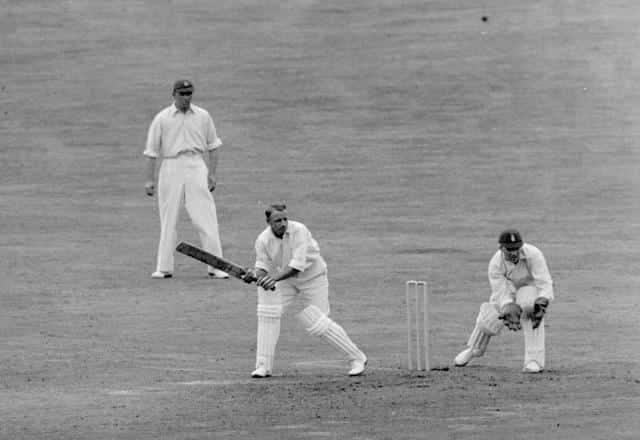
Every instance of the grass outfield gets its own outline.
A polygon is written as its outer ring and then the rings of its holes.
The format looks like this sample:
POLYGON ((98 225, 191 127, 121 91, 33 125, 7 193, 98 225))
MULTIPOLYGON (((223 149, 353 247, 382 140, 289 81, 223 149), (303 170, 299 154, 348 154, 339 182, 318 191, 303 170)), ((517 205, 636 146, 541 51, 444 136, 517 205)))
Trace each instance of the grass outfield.
MULTIPOLYGON (((7 0, 0 15, 0 180, 0 273, 0 439, 305 439, 636 439, 640 432, 640 368, 636 263, 640 257, 640 153, 640 76, 638 70, 640 4, 630 0, 539 1, 471 0, 312 2, 173 0, 7 0), (159 231, 156 200, 144 195, 145 164, 142 152, 150 119, 171 101, 172 80, 184 77, 195 82, 194 103, 209 109, 224 142, 215 193, 225 256, 250 265, 254 238, 264 226, 264 204, 286 200, 292 217, 309 225, 329 265, 333 316, 371 358, 366 376, 346 378, 347 366, 331 348, 303 333, 291 316, 285 317, 272 379, 250 381, 255 354, 255 290, 238 281, 208 280, 204 266, 178 255, 173 280, 151 280, 159 231), (525 239, 545 252, 557 290, 547 321, 547 372, 535 376, 522 375, 522 334, 505 334, 492 341, 486 355, 462 369, 452 367, 453 356, 464 346, 480 304, 488 298, 487 266, 501 228, 518 226, 525 239), (434 372, 406 372, 404 280, 424 279, 430 282, 434 372)), ((198 243, 185 212, 180 224, 179 239, 198 243)))

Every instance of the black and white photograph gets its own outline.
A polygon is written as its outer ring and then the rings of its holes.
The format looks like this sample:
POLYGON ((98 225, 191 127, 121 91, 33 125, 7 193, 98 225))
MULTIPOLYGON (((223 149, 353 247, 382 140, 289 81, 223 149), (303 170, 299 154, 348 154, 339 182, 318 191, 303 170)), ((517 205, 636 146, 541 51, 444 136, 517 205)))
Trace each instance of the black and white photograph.
POLYGON ((640 436, 640 1, 623 0, 0 0, 0 440, 637 440, 640 436))

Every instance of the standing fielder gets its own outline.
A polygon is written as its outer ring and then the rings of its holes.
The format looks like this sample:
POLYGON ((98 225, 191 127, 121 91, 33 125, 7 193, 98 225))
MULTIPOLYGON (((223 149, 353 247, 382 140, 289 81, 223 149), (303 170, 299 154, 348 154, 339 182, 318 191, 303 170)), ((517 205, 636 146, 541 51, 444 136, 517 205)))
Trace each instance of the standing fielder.
POLYGON ((489 263, 488 274, 492 293, 488 302, 481 305, 475 327, 468 340, 468 347, 456 356, 454 362, 456 366, 465 366, 474 357, 483 356, 491 337, 497 335, 504 325, 512 331, 523 330, 525 351, 524 356, 524 373, 540 373, 545 367, 545 341, 544 318, 548 306, 554 297, 552 280, 543 253, 536 247, 523 241, 519 232, 514 229, 507 229, 499 235, 499 249, 493 256, 489 263))
POLYGON ((296 299, 300 299, 304 307, 296 316, 307 332, 311 335, 320 337, 342 352, 350 361, 349 376, 360 376, 365 370, 367 358, 349 337, 343 328, 329 317, 329 310, 327 266, 321 255, 318 244, 304 224, 288 219, 285 204, 270 205, 265 212, 266 221, 269 225, 257 238, 255 244, 256 258, 255 269, 250 272, 245 280, 249 282, 257 276, 258 292, 257 314, 258 318, 256 359, 256 367, 251 376, 255 378, 271 377, 273 366, 275 349, 280 333, 281 316, 292 304, 296 299))
MULTIPOLYGON (((177 223, 180 209, 183 202, 193 224, 198 231, 203 248, 214 255, 222 256, 222 249, 219 235, 216 208, 212 193, 216 187, 216 171, 218 159, 218 149, 222 144, 210 115, 206 110, 191 103, 194 86, 189 80, 179 80, 174 83, 173 92, 174 103, 157 114, 150 125, 144 154, 147 158, 147 179, 145 187, 146 194, 153 197, 155 190, 155 177, 156 161, 160 156, 162 160, 158 175, 158 201, 161 231, 158 249, 156 271, 152 273, 152 278, 171 278, 174 270, 174 251, 177 240, 177 223), (203 158, 206 151, 209 160, 208 167, 203 158)), ((212 267, 208 267, 209 275, 215 278, 228 278, 228 274, 212 267)))

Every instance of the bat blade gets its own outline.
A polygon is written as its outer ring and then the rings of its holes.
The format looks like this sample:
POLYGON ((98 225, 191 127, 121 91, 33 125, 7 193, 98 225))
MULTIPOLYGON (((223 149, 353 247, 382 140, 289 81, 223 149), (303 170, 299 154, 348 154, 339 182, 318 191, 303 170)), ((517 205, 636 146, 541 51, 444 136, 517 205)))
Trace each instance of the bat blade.
MULTIPOLYGON (((245 267, 239 265, 231 261, 214 255, 188 243, 184 242, 180 242, 176 249, 179 252, 227 273, 232 276, 239 279, 244 279, 248 271, 245 267)), ((253 279, 250 281, 253 282, 257 280, 253 279)))

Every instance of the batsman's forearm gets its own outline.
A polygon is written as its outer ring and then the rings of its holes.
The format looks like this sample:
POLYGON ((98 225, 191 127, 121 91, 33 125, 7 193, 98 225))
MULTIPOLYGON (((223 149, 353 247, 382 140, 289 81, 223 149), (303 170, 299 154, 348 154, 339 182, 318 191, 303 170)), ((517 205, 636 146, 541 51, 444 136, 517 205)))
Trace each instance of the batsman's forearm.
POLYGON ((255 268, 254 271, 255 274, 257 278, 260 278, 268 274, 268 272, 263 269, 259 268, 255 268))
POLYGON ((299 270, 291 267, 287 267, 284 272, 280 273, 272 278, 276 281, 281 281, 296 275, 300 272, 299 270))
POLYGON ((151 157, 147 157, 147 170, 146 172, 147 176, 147 181, 153 182, 155 179, 156 159, 156 158, 151 157))

